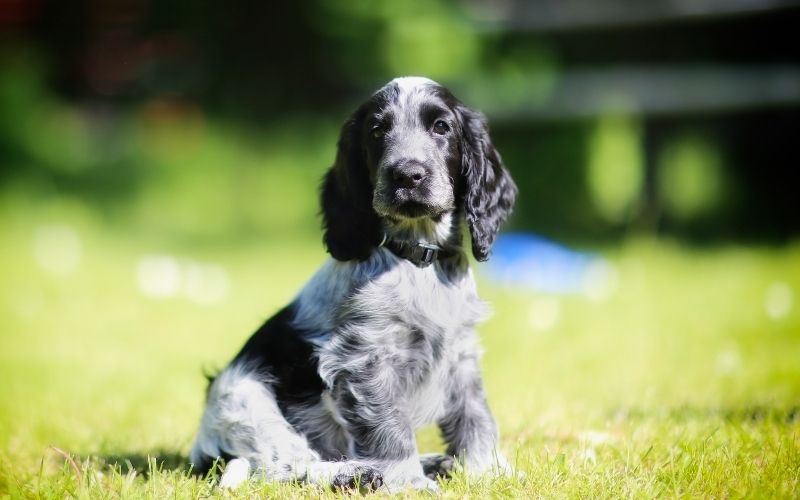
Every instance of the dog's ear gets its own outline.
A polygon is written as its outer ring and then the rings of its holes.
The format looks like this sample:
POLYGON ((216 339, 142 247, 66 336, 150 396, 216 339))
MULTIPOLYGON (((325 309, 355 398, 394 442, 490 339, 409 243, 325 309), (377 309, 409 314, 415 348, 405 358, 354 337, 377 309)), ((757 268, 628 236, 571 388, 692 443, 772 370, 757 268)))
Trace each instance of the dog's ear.
POLYGON ((321 209, 323 218, 324 242, 329 253, 336 259, 341 261, 356 260, 365 260, 380 241, 380 223, 377 215, 372 207, 373 187, 366 163, 366 152, 363 146, 363 121, 366 108, 362 107, 344 123, 338 144, 338 149, 335 163, 325 175, 321 190, 321 209))
POLYGON ((502 162, 500 155, 492 144, 485 118, 482 114, 459 104, 455 109, 460 121, 462 137, 462 174, 464 181, 464 210, 471 236, 473 254, 478 261, 487 261, 493 243, 501 226, 511 213, 517 194, 517 188, 502 162))

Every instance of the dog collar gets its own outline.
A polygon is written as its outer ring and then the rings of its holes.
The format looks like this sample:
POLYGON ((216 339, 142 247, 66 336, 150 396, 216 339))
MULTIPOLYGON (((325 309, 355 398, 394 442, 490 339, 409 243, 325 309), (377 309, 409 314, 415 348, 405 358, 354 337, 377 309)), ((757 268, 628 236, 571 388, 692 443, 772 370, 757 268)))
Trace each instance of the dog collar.
POLYGON ((397 256, 408 260, 420 268, 426 268, 440 258, 445 258, 451 256, 452 252, 443 250, 440 246, 429 243, 414 243, 405 241, 389 240, 385 234, 383 240, 379 246, 384 246, 397 256))

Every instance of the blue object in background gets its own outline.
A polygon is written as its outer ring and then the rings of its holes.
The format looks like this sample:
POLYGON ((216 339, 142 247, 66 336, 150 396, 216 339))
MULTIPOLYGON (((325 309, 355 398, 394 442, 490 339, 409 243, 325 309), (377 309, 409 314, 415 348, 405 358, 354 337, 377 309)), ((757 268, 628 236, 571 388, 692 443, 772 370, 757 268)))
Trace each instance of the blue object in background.
POLYGON ((506 286, 521 286, 545 293, 560 294, 584 293, 589 270, 598 263, 604 263, 603 259, 595 254, 573 250, 540 236, 528 233, 510 233, 500 235, 496 241, 486 268, 488 276, 491 280, 506 286))

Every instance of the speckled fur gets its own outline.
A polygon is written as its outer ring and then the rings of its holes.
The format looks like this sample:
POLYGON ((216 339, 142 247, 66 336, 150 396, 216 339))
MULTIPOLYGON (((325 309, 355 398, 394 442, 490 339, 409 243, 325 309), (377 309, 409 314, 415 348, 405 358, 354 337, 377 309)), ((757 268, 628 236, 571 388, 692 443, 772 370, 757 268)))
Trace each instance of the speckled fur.
POLYGON ((372 112, 395 115, 392 137, 402 136, 406 142, 389 142, 372 154, 373 162, 362 171, 351 164, 360 159, 348 151, 367 112, 345 124, 337 162, 322 189, 327 245, 334 257, 325 262, 287 309, 257 332, 234 361, 213 381, 191 459, 196 465, 220 456, 235 459, 235 465, 220 484, 233 487, 251 474, 279 481, 298 480, 350 488, 360 480, 370 487, 437 489, 433 478, 458 464, 473 474, 493 470, 508 474, 511 470, 499 450, 496 424, 487 405, 479 368, 480 351, 475 327, 489 312, 478 294, 461 241, 461 221, 468 220, 475 255, 484 260, 498 227, 509 213, 516 191, 488 137, 482 117, 464 108, 448 94, 438 105, 451 107, 452 136, 429 139, 418 108, 446 91, 428 79, 396 79, 373 96, 372 112), (403 159, 403 150, 415 148, 411 157, 430 166, 424 193, 409 193, 425 203, 428 216, 405 217, 395 204, 391 176, 383 171, 403 159), (380 246, 381 237, 437 244, 451 251, 429 267, 419 267, 380 246), (445 455, 419 457, 413 433, 417 427, 438 423, 448 447, 445 455), (318 380, 309 380, 298 366, 264 350, 284 348, 289 357, 298 351, 294 344, 307 351, 318 380), (342 220, 350 214, 358 214, 365 219, 342 220), (453 171, 463 177, 463 184, 453 178, 453 171))

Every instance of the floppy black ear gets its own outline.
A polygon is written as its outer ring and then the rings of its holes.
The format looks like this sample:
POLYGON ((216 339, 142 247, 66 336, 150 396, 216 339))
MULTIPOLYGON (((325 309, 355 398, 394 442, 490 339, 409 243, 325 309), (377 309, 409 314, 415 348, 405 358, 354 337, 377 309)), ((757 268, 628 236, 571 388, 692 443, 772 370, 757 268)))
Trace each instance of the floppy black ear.
POLYGON ((517 188, 503 164, 499 154, 491 142, 485 118, 482 114, 461 105, 455 108, 461 121, 462 137, 462 174, 465 181, 464 204, 465 215, 471 235, 473 256, 480 262, 488 259, 491 247, 501 226, 511 213, 517 194, 517 188))
POLYGON ((324 177, 321 192, 321 207, 323 219, 324 241, 329 253, 336 259, 342 261, 366 259, 380 241, 380 222, 372 207, 373 187, 367 168, 365 151, 362 145, 362 124, 364 112, 363 107, 346 121, 342 128, 335 163, 324 177))

